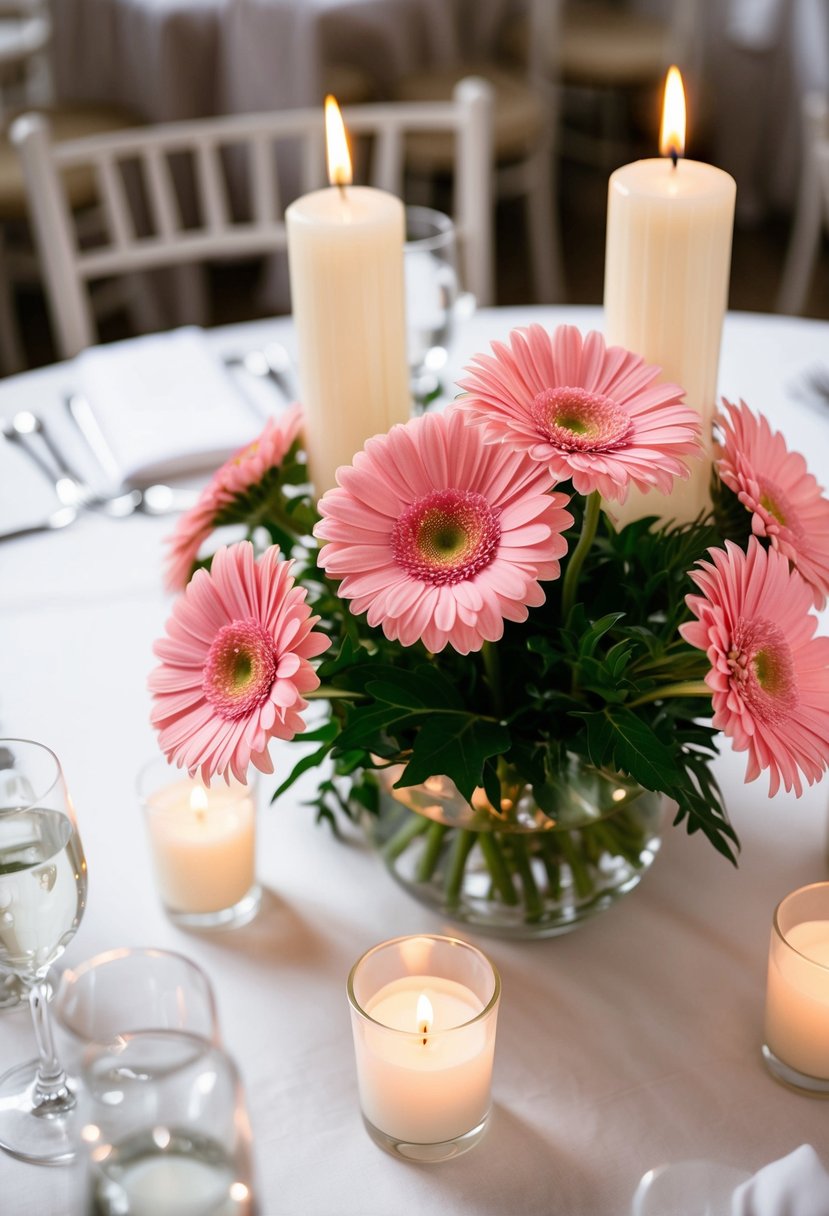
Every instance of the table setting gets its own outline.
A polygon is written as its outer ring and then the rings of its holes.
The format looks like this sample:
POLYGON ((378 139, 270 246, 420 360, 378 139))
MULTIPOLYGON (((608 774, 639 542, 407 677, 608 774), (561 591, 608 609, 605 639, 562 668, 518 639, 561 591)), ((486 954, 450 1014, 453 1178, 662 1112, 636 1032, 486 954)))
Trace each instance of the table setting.
POLYGON ((722 171, 685 159, 681 119, 665 121, 660 158, 619 169, 610 182, 605 306, 461 310, 439 344, 430 401, 414 401, 404 278, 405 209, 398 199, 351 183, 347 162, 330 160, 331 187, 299 199, 287 211, 293 317, 130 340, 0 383, 4 671, 0 739, 0 1185, 10 1211, 177 1216, 415 1212, 816 1214, 827 1211, 829 1145, 820 1097, 829 1091, 829 798, 829 644, 823 635, 829 578, 828 407, 815 387, 829 351, 829 324, 726 313, 734 183, 722 171), (159 487, 171 491, 164 510, 137 509, 159 487))

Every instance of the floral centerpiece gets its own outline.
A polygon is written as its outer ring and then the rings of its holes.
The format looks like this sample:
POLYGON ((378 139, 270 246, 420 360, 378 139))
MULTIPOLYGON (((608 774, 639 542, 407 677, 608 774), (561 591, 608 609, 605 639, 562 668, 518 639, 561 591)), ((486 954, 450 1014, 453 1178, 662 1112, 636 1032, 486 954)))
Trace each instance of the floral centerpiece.
POLYGON ((673 800, 675 822, 702 833, 732 861, 739 845, 712 770, 720 733, 748 755, 747 781, 768 772, 770 793, 819 780, 829 759, 829 639, 814 636, 829 582, 829 505, 803 461, 745 405, 723 402, 712 474, 713 510, 681 525, 650 516, 617 528, 613 510, 633 488, 667 494, 701 452, 699 415, 684 405, 682 387, 659 382, 659 369, 592 333, 532 326, 475 358, 459 383, 463 394, 443 413, 426 414, 370 440, 317 503, 307 477, 299 406, 268 423, 259 439, 223 465, 170 540, 167 583, 179 592, 150 679, 153 721, 168 759, 205 779, 273 770, 268 744, 275 737, 310 744, 292 771, 281 774, 275 799, 312 767, 320 771, 314 802, 321 817, 368 817, 390 862, 418 895, 439 881, 443 909, 485 925, 484 905, 501 909, 515 931, 553 932, 570 925, 634 884, 658 845, 660 797, 673 800), (216 530, 243 527, 247 539, 216 548, 216 530), (303 716, 314 698, 325 710, 307 727, 303 716))

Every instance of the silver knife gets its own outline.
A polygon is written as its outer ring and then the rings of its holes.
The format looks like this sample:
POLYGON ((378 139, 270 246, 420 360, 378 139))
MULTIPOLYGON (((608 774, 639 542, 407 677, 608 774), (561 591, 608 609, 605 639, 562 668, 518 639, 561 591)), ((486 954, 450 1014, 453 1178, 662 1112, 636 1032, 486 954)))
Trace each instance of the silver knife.
POLYGON ((112 481, 121 483, 121 472, 115 457, 96 419, 89 402, 80 394, 69 394, 64 397, 64 403, 69 414, 75 423, 102 469, 112 481))

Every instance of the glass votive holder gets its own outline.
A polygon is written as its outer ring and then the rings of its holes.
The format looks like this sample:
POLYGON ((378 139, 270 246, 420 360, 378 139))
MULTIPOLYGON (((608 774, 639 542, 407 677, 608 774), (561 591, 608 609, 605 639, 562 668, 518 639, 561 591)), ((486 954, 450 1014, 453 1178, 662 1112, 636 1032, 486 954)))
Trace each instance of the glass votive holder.
POLYGON ((362 1117, 370 1136, 383 1149, 406 1160, 428 1163, 445 1161, 473 1148, 484 1135, 489 1118, 497 1016, 501 987, 498 971, 482 952, 461 940, 444 936, 426 935, 394 939, 371 948, 354 964, 347 981, 362 1117))
POLYGON ((138 792, 145 817, 157 888, 167 914, 177 926, 188 929, 233 928, 247 923, 258 913, 262 893, 255 876, 256 786, 218 780, 209 787, 167 764, 160 756, 141 769, 138 780, 138 792))
POLYGON ((219 1045, 220 1035, 215 996, 207 975, 192 961, 179 953, 153 948, 129 948, 123 947, 99 954, 75 966, 65 968, 57 981, 52 1002, 52 1022, 61 1060, 73 1081, 79 1079, 84 1056, 91 1046, 110 1043, 122 1035, 151 1030, 185 1032, 219 1045))
POLYGON ((829 881, 803 887, 786 896, 776 908, 772 928, 769 955, 763 1057, 771 1073, 785 1083, 809 1094, 829 1096, 829 881))
POLYGON ((81 1136, 87 1153, 86 1211, 107 1216, 254 1216, 250 1130, 243 1092, 235 1065, 220 1048, 197 1036, 175 1031, 149 1031, 120 1036, 110 1044, 88 1049, 82 1067, 81 1136))

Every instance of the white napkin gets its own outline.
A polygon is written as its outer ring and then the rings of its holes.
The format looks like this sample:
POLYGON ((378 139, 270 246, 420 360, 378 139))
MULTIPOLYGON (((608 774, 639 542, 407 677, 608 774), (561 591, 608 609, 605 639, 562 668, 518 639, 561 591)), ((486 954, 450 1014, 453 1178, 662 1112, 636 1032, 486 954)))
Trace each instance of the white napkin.
POLYGON ((213 468, 258 434, 263 423, 213 352, 202 331, 194 326, 87 349, 76 358, 77 388, 98 431, 96 450, 109 466, 108 471, 118 482, 139 484, 213 468))
POLYGON ((731 1216, 826 1216, 829 1211, 829 1176, 812 1146, 804 1144, 787 1156, 766 1166, 736 1189, 732 1197, 731 1216))

